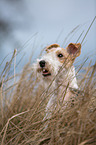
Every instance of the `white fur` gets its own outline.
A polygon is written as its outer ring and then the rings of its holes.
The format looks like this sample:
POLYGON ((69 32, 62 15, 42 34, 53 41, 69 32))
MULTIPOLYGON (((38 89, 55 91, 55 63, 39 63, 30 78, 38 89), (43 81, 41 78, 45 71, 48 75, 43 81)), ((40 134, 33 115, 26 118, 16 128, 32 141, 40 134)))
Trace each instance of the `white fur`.
MULTIPOLYGON (((69 83, 69 87, 75 88, 77 89, 78 87, 76 78, 75 73, 75 69, 73 65, 69 68, 67 69, 64 67, 58 75, 58 72, 62 66, 63 65, 57 58, 56 51, 58 50, 62 51, 63 50, 59 47, 57 48, 51 48, 55 50, 54 51, 50 51, 50 52, 45 54, 45 55, 40 58, 42 59, 38 59, 36 65, 35 63, 34 67, 37 73, 38 78, 39 78, 42 84, 43 81, 45 88, 46 89, 52 81, 56 75, 57 75, 56 79, 54 81, 51 86, 51 90, 53 90, 57 87, 58 87, 61 82, 62 86, 59 89, 59 96, 62 91, 60 90, 65 90, 68 83, 69 83), (38 73, 38 67, 40 70, 40 66, 39 63, 41 60, 45 60, 46 64, 45 68, 46 68, 51 72, 51 76, 45 77, 42 75, 42 71, 39 71, 38 73)), ((55 92, 50 98, 46 107, 46 114, 44 118, 45 119, 49 118, 51 115, 52 110, 54 110, 56 106, 57 96, 58 98, 58 93, 55 92)), ((66 93, 64 100, 64 101, 68 101, 69 97, 70 97, 69 94, 70 93, 66 93)))

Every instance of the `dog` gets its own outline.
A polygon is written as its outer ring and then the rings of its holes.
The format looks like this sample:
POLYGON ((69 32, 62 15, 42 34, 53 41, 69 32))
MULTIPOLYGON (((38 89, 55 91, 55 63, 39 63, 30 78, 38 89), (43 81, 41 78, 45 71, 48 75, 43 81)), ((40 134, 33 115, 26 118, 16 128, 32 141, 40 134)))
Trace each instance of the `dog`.
POLYGON ((75 68, 73 65, 74 62, 77 56, 78 57, 80 55, 81 51, 81 45, 80 43, 74 44, 76 43, 70 43, 65 49, 60 47, 61 46, 57 44, 53 44, 47 47, 46 48, 46 54, 44 55, 39 59, 37 59, 37 64, 36 62, 35 67, 36 73, 37 75, 40 80, 40 82, 44 87, 45 89, 49 87, 50 87, 51 92, 54 92, 49 99, 49 100, 46 107, 46 114, 44 118, 45 119, 47 119, 51 117, 52 115, 52 110, 53 112, 56 108, 57 104, 61 105, 62 107, 65 102, 69 101, 73 94, 71 93, 70 88, 77 89, 78 89, 78 86, 75 73, 75 68))

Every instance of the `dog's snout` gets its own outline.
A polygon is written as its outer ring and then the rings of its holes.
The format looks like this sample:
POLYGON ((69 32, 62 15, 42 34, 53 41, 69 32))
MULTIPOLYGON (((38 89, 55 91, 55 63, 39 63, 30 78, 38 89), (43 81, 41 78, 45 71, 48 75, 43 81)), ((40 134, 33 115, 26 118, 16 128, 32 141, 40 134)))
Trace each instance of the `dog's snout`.
POLYGON ((40 66, 41 67, 43 67, 41 68, 45 67, 45 62, 46 61, 42 60, 39 62, 40 66))

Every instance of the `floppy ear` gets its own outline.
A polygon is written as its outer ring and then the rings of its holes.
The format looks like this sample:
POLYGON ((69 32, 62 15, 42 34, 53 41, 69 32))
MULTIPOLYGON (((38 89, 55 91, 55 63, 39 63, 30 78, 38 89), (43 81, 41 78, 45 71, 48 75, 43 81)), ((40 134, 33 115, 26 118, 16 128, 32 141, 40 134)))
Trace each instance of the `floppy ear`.
POLYGON ((48 52, 54 48, 61 47, 57 44, 53 44, 49 46, 46 48, 46 51, 48 52))
POLYGON ((74 57, 74 58, 79 56, 81 52, 81 44, 80 43, 74 44, 76 43, 71 43, 66 47, 68 48, 66 48, 68 53, 74 57))

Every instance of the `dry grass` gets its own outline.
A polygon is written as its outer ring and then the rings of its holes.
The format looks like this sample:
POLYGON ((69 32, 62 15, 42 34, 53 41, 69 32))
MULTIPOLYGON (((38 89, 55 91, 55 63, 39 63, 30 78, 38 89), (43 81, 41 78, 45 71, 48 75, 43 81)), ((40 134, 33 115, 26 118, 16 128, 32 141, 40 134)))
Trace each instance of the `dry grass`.
POLYGON ((13 60, 15 56, 15 50, 11 60, 6 66, 3 71, 1 75, 0 90, 0 144, 3 145, 43 145, 47 144, 52 145, 52 144, 59 145, 57 144, 64 145, 90 145, 88 144, 95 145, 96 143, 96 76, 95 78, 96 70, 96 64, 92 67, 89 66, 86 70, 84 76, 79 79, 79 85, 81 89, 82 93, 78 95, 73 105, 69 103, 66 109, 62 111, 61 110, 63 109, 57 108, 57 109, 53 114, 49 121, 47 120, 43 121, 43 116, 44 118, 46 104, 50 95, 48 91, 44 91, 38 80, 34 74, 29 62, 25 67, 20 75, 20 79, 17 83, 14 81, 14 83, 9 86, 10 80, 14 79, 15 81, 17 76, 19 75, 14 74, 14 76, 7 76, 10 71, 11 65, 13 60), (47 121, 48 125, 47 129, 44 129, 47 121))

